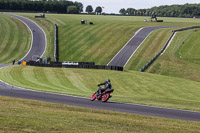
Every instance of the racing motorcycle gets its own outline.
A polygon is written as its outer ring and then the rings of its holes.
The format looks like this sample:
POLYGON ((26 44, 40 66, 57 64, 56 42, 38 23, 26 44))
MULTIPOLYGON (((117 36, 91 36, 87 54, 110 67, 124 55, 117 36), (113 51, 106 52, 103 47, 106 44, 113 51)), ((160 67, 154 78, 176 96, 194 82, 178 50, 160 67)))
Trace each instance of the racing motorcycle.
POLYGON ((113 89, 109 89, 109 88, 104 91, 105 92, 100 93, 102 94, 97 96, 98 92, 98 90, 92 95, 90 100, 93 101, 96 99, 103 102, 107 102, 109 99, 110 98, 113 96, 109 95, 115 90, 113 89))

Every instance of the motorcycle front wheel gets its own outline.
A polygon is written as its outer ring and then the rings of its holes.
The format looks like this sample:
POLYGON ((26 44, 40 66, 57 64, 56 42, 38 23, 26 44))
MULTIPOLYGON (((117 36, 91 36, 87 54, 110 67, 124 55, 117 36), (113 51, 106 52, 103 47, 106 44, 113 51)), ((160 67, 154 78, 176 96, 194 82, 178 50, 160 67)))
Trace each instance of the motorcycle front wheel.
POLYGON ((96 93, 95 93, 92 95, 90 100, 93 101, 96 99, 96 93))

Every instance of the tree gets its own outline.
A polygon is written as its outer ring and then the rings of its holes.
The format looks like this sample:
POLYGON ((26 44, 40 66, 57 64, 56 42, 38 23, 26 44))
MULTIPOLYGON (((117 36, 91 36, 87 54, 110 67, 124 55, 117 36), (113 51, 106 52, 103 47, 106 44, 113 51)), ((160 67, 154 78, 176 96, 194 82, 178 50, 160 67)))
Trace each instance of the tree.
POLYGON ((72 14, 77 14, 78 13, 78 9, 77 6, 68 6, 67 9, 67 13, 72 14))
POLYGON ((119 13, 122 15, 126 15, 126 11, 123 7, 122 9, 120 9, 119 13))
POLYGON ((135 9, 133 8, 129 8, 125 11, 127 12, 129 16, 134 15, 135 9))
POLYGON ((102 11, 102 7, 98 6, 98 8, 97 6, 95 11, 98 16, 100 14, 101 16, 102 11))
MULTIPOLYGON (((76 6, 78 12, 74 11, 76 12, 74 13, 79 13, 83 11, 83 4, 78 2, 74 2, 65 0, 0 0, 0 9, 7 10, 18 10, 27 11, 44 12, 48 11, 52 12, 63 13, 67 13, 67 12, 66 8, 70 6, 76 6)), ((71 13, 71 10, 70 11, 71 13)))
POLYGON ((89 5, 86 7, 86 11, 88 14, 93 12, 93 9, 91 5, 89 5))
POLYGON ((74 4, 76 5, 78 9, 78 13, 84 12, 83 11, 83 4, 79 2, 75 2, 74 4))

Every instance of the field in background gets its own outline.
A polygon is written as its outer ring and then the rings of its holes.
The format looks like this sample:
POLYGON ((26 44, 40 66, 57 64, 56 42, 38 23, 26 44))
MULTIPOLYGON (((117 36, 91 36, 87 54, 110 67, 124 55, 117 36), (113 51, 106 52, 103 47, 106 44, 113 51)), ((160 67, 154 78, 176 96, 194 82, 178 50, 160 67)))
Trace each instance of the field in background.
POLYGON ((0 76, 2 80, 16 86, 18 86, 29 89, 50 92, 72 95, 76 96, 89 97, 97 90, 97 86, 100 82, 104 82, 107 78, 111 79, 112 85, 115 90, 113 96, 111 100, 121 102, 135 103, 139 104, 156 106, 183 109, 200 111, 200 96, 199 98, 200 90, 200 83, 183 79, 169 77, 146 73, 134 72, 123 72, 103 70, 74 69, 58 68, 49 68, 14 66, 9 66, 11 67, 6 67, 0 70, 0 76))
POLYGON ((82 132, 140 132, 144 133, 145 132, 163 133, 174 132, 181 132, 185 133, 192 132, 200 132, 200 122, 191 122, 174 120, 159 118, 148 117, 129 114, 116 112, 90 109, 69 106, 44 102, 27 100, 16 99, 14 98, 0 97, 0 106, 1 104, 0 113, 0 132, 18 132, 22 133, 33 132, 75 132, 73 133, 82 132))
MULTIPOLYGON (((48 47, 45 55, 49 55, 53 58, 53 49, 54 37, 53 39, 54 31, 54 24, 56 23, 59 27, 59 49, 60 61, 84 61, 88 62, 89 61, 94 62, 97 64, 104 65, 108 63, 127 42, 134 34, 136 31, 142 27, 153 26, 180 26, 197 25, 199 21, 198 19, 168 18, 158 18, 164 20, 164 23, 144 22, 144 19, 148 19, 149 17, 113 16, 107 16, 85 15, 77 15, 55 14, 46 14, 46 18, 39 18, 35 19, 34 16, 39 14, 24 14, 19 13, 18 15, 21 15, 29 18, 37 22, 45 31, 47 35, 48 40, 48 47), (93 21, 94 25, 81 25, 81 20, 87 20, 87 22, 93 21)), ((168 32, 171 33, 171 31, 168 32)))
POLYGON ((20 21, 14 18, 4 15, 0 15, 0 52, 1 54, 0 59, 0 63, 13 63, 11 62, 15 59, 17 61, 23 58, 29 50, 31 45, 31 34, 28 28, 20 21))

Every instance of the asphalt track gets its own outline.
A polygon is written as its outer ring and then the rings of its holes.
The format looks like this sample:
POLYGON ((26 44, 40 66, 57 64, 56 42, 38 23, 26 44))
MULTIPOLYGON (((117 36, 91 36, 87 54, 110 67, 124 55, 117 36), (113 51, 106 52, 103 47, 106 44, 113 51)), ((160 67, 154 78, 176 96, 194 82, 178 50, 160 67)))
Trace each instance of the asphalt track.
POLYGON ((194 112, 179 110, 171 109, 146 106, 131 104, 120 103, 116 102, 109 102, 105 103, 98 101, 93 101, 93 102, 86 98, 75 97, 71 96, 55 94, 33 91, 15 87, 2 83, 0 85, 0 96, 4 96, 20 98, 36 100, 44 101, 54 103, 64 104, 68 105, 77 106, 95 109, 108 110, 123 112, 147 116, 160 117, 175 119, 191 121, 200 121, 200 112, 194 112))
POLYGON ((22 61, 37 60, 37 57, 42 57, 45 51, 46 47, 46 36, 44 32, 36 23, 31 20, 20 16, 12 15, 8 15, 21 21, 28 27, 32 35, 32 42, 31 47, 29 51, 21 60, 22 61))
POLYGON ((139 30, 127 43, 114 57, 107 65, 110 66, 116 66, 125 67, 125 66, 133 55, 137 50, 139 47, 152 31, 163 28, 174 28, 178 26, 156 26, 154 27, 145 27, 139 30))
MULTIPOLYGON (((48 102, 55 103, 70 105, 83 107, 96 109, 107 110, 117 111, 121 112, 130 113, 147 116, 160 117, 175 119, 191 121, 200 121, 200 112, 196 112, 179 110, 163 108, 139 105, 114 102, 103 103, 98 101, 91 102, 89 99, 64 95, 56 94, 41 92, 15 87, 3 82, 0 82, 0 96, 4 96, 20 98, 27 99, 35 100, 39 100, 48 102)), ((22 17, 16 16, 12 16, 23 20, 25 23, 26 21, 28 26, 30 25, 28 23, 33 23, 29 26, 33 26, 34 27, 29 27, 33 32, 34 29, 33 38, 34 38, 32 43, 33 45, 29 52, 25 57, 24 60, 28 60, 28 59, 32 58, 33 55, 38 55, 43 54, 42 50, 46 49, 45 48, 44 46, 40 46, 43 48, 40 48, 39 42, 44 42, 45 38, 45 36, 41 35, 37 35, 37 33, 41 33, 43 32, 34 26, 38 26, 31 21, 22 17), (37 52, 39 51, 38 48, 42 51, 38 54, 37 52)), ((3 67, 9 65, 7 64, 1 64, 0 67, 3 67)), ((147 30, 148 32, 151 28, 147 30)), ((145 34, 148 36, 148 33, 145 34)))

